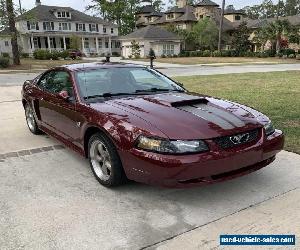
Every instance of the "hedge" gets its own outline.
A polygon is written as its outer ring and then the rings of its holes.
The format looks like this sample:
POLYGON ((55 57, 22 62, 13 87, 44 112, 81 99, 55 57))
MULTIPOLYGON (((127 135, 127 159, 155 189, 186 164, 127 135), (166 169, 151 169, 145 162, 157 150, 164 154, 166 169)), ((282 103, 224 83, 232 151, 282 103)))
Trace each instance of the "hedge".
POLYGON ((7 68, 9 65, 9 58, 7 57, 0 56, 0 68, 7 68))

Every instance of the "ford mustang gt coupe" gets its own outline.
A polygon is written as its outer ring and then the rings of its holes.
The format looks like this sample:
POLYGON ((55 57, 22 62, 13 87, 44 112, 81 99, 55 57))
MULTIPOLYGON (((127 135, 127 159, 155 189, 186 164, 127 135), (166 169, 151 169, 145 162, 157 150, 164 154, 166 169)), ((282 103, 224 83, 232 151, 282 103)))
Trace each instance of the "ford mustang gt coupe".
POLYGON ((38 134, 42 131, 56 138, 88 159, 94 176, 102 185, 110 187, 122 184, 128 179, 140 182, 168 187, 190 187, 213 183, 241 176, 265 167, 273 161, 277 153, 283 148, 284 137, 282 132, 274 128, 269 118, 256 110, 234 102, 189 92, 179 83, 174 81, 156 70, 142 66, 130 64, 104 63, 86 63, 57 67, 49 70, 33 79, 25 82, 22 91, 22 101, 29 130, 34 134, 38 134))

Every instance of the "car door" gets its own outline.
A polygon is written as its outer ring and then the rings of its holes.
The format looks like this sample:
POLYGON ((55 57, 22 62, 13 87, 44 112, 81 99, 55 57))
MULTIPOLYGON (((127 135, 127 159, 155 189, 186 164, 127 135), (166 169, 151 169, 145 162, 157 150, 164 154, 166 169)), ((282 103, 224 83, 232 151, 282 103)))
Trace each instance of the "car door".
POLYGON ((64 70, 56 70, 48 73, 41 78, 39 84, 39 88, 43 90, 43 96, 39 100, 39 110, 40 116, 43 126, 55 133, 64 139, 68 140, 75 144, 78 144, 80 136, 80 126, 77 126, 82 119, 81 115, 76 110, 76 97, 72 80, 70 73, 64 70), (69 95, 68 99, 63 98, 59 95, 61 91, 67 91, 69 95))

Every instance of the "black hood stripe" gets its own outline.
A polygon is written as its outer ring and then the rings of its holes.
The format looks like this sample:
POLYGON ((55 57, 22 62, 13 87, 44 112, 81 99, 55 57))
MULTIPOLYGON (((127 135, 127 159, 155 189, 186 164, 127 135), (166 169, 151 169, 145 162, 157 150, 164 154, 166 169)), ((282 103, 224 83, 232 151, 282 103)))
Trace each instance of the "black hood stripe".
POLYGON ((202 110, 214 113, 216 115, 221 117, 236 127, 242 127, 246 125, 245 122, 240 119, 229 111, 223 110, 223 109, 211 106, 209 105, 199 104, 197 105, 193 105, 196 106, 198 108, 202 109, 202 110))
POLYGON ((223 110, 203 104, 199 104, 196 106, 184 106, 178 107, 178 109, 183 110, 187 112, 189 112, 199 117, 217 125, 222 128, 227 130, 245 126, 245 123, 232 114, 227 111, 223 111, 223 110))

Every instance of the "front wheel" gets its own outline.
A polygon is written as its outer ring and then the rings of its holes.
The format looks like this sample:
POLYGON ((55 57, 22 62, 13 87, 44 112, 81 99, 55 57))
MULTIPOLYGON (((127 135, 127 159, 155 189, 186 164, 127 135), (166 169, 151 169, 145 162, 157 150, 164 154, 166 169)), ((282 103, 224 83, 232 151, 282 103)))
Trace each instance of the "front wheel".
POLYGON ((28 104, 26 104, 25 108, 25 112, 26 122, 28 127, 30 131, 31 132, 36 135, 41 134, 41 130, 38 128, 34 114, 34 112, 30 105, 28 104))
POLYGON ((90 137, 88 148, 89 160, 91 167, 92 171, 98 182, 104 186, 109 187, 117 186, 123 184, 126 180, 126 176, 123 169, 119 156, 115 147, 111 141, 107 137, 101 133, 97 133, 90 137))

